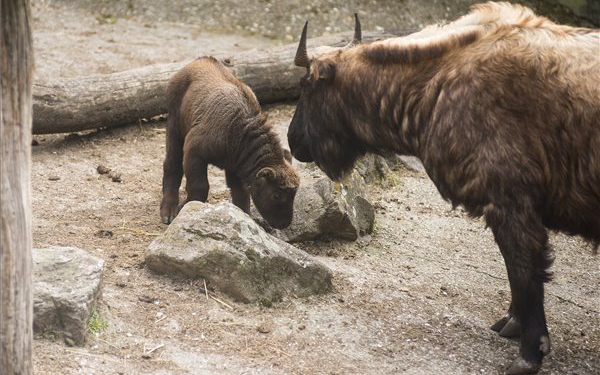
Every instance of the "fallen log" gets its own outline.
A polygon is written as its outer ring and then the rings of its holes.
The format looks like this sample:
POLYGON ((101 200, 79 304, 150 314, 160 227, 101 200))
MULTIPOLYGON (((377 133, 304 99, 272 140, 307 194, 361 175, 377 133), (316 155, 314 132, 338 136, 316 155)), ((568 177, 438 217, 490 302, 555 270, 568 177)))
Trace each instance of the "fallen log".
MULTIPOLYGON (((66 133, 135 123, 144 118, 149 118, 166 113, 166 104, 164 96, 166 85, 171 76, 190 61, 154 65, 115 73, 56 80, 52 82, 35 82, 33 88, 33 134, 66 133)), ((270 103, 298 98, 299 92, 299 80, 305 72, 302 68, 295 67, 293 61, 297 47, 296 43, 269 49, 247 51, 234 56, 214 55, 219 59, 228 63, 236 76, 241 79, 252 88, 261 103, 270 103)), ((342 46, 350 40, 351 34, 338 34, 309 40, 309 50, 318 46, 342 46)), ((363 41, 367 42, 393 36, 392 34, 381 32, 364 32, 363 41)))

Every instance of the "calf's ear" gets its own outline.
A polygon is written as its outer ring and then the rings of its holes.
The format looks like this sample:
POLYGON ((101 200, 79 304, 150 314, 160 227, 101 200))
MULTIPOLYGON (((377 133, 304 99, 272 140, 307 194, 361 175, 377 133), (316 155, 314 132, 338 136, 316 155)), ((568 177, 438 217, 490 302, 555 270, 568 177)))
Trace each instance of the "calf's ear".
POLYGON ((269 167, 265 167, 258 171, 256 177, 259 178, 264 178, 268 180, 274 180, 275 178, 275 170, 269 167))
POLYGON ((284 149, 283 152, 285 160, 289 161, 288 162, 288 163, 292 163, 292 155, 290 151, 286 149, 284 149))

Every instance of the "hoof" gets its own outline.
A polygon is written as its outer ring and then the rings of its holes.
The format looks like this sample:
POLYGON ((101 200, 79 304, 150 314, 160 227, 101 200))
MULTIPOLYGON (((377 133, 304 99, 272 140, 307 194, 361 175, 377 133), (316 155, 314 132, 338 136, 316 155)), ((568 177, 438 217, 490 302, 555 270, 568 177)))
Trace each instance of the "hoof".
POLYGON ((527 361, 520 356, 509 366, 506 372, 507 375, 531 374, 536 374, 539 370, 541 366, 541 363, 536 363, 527 361))
POLYGON ((490 327, 492 328, 491 329, 496 332, 500 332, 502 329, 510 319, 511 315, 507 314, 490 327))
POLYGON ((161 202, 160 210, 160 214, 161 222, 164 224, 170 224, 174 219, 177 215, 179 211, 179 209, 176 205, 161 202))
POLYGON ((519 322, 513 317, 509 313, 503 317, 493 325, 491 327, 492 330, 498 332, 500 336, 509 338, 516 337, 520 336, 521 326, 519 322))
POLYGON ((521 330, 521 325, 514 317, 509 320, 499 332, 500 336, 509 338, 516 337, 520 336, 521 330))

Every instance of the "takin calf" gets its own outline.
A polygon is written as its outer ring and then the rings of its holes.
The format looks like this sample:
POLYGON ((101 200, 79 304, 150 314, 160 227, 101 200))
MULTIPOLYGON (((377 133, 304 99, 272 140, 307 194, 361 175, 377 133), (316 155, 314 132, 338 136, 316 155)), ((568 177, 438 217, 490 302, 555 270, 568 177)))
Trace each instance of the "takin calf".
MULTIPOLYGON (((412 35, 329 51, 311 59, 306 52, 306 24, 294 62, 308 71, 301 81, 301 96, 287 133, 292 154, 302 162, 314 162, 332 179, 338 179, 350 170, 358 157, 366 153, 415 155, 420 158, 429 176, 443 197, 455 206, 462 205, 474 217, 484 216, 505 260, 512 296, 508 314, 492 327, 503 336, 520 336, 520 354, 507 370, 510 374, 533 373, 538 371, 550 345, 544 309, 544 283, 551 277, 548 271, 553 259, 549 248, 547 228, 584 237, 597 247, 600 242, 600 30, 567 27, 555 24, 524 7, 505 3, 487 3, 474 6, 472 12, 445 26, 432 26, 412 35)), ((357 21, 355 40, 360 38, 360 25, 357 21)))
POLYGON ((168 116, 162 191, 163 195, 160 207, 161 221, 166 224, 171 222, 185 203, 195 200, 205 202, 208 196, 209 186, 207 175, 208 163, 225 170, 227 185, 230 189, 233 203, 248 214, 250 206, 250 195, 261 216, 274 228, 283 229, 291 223, 293 216, 293 203, 299 184, 299 176, 291 165, 291 154, 282 148, 278 136, 274 133, 253 92, 216 59, 210 57, 197 59, 184 67, 171 78, 167 86, 168 116), (187 199, 179 206, 179 188, 185 172, 187 199))

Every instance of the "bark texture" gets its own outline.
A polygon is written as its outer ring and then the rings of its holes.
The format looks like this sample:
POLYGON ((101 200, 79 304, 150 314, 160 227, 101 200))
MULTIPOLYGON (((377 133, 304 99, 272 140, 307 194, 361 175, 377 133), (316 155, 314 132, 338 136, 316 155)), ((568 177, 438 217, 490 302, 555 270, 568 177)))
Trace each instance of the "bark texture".
POLYGON ((30 175, 31 154, 32 98, 31 80, 33 63, 32 56, 30 20, 30 8, 28 0, 2 0, 0 7, 1 34, 0 38, 1 102, 0 125, 0 216, 1 220, 0 235, 0 370, 1 374, 32 374, 32 327, 33 305, 31 271, 32 267, 31 252, 32 245, 31 228, 30 175))

